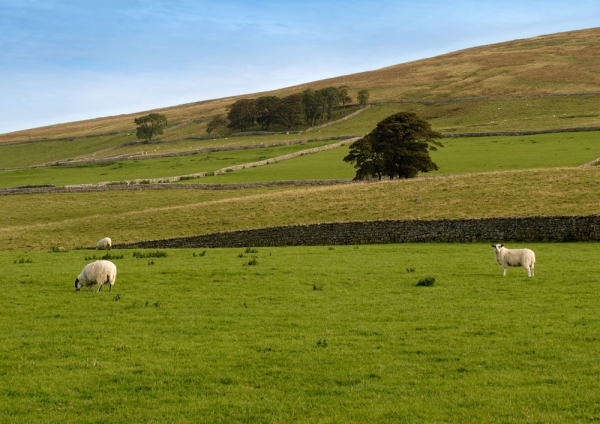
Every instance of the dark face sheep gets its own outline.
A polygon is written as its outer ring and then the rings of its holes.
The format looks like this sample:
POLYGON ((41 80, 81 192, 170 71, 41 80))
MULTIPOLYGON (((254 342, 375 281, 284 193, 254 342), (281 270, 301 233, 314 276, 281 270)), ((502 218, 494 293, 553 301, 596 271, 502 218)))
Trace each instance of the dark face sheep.
POLYGON ((108 284, 110 292, 115 282, 117 271, 116 267, 112 262, 105 260, 98 260, 94 262, 86 265, 75 281, 75 288, 77 292, 83 287, 90 287, 98 284, 98 291, 100 291, 103 285, 108 284))

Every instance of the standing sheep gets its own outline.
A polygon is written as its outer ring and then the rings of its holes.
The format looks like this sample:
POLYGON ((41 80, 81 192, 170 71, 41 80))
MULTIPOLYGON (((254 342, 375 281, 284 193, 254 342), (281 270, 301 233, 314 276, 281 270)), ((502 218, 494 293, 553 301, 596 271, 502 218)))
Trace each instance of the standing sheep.
POLYGON ((521 266, 528 271, 528 277, 533 277, 534 273, 535 255, 533 251, 529 249, 506 249, 503 244, 492 245, 495 250, 495 256, 497 263, 503 267, 504 271, 503 275, 507 276, 507 268, 510 266, 521 266))
POLYGON ((88 264, 84 268, 75 281, 75 287, 78 292, 83 286, 90 287, 97 284, 99 285, 98 292, 99 292, 104 284, 109 284, 109 292, 111 291, 116 279, 117 270, 115 264, 106 260, 98 260, 88 264))
POLYGON ((107 237, 105 237, 98 241, 96 248, 97 249, 110 249, 112 246, 112 242, 111 238, 107 237))

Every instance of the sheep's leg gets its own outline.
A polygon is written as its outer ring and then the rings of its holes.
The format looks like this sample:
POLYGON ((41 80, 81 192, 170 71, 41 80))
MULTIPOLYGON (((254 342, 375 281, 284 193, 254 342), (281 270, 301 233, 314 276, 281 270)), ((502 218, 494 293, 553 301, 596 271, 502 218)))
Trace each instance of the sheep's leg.
POLYGON ((506 276, 507 274, 507 268, 503 268, 503 276, 506 276))
POLYGON ((101 284, 100 284, 97 292, 101 292, 100 291, 103 285, 101 284))
POLYGON ((112 287, 112 285, 109 285, 109 293, 111 291, 112 287))

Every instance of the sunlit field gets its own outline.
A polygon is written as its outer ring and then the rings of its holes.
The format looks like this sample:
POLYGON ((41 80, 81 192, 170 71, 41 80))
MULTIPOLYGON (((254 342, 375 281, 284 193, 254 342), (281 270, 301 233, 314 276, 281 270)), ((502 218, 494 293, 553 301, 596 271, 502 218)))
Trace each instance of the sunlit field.
POLYGON ((536 277, 528 279, 523 268, 511 268, 504 278, 488 244, 422 244, 330 247, 186 250, 138 251, 137 259, 131 250, 18 253, 1 253, 0 348, 0 419, 4 422, 294 422, 579 422, 600 419, 595 394, 600 388, 600 355, 597 250, 596 243, 547 244, 527 244, 537 253, 536 277), (73 280, 88 261, 109 254, 119 271, 113 290, 75 292, 73 280), (419 288, 416 284, 427 276, 435 278, 434 286, 419 288))

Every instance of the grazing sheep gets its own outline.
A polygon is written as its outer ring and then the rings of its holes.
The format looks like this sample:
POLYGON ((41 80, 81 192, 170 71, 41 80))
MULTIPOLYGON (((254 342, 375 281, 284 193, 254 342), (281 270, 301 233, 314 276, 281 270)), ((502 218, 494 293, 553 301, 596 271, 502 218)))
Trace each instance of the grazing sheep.
POLYGON ((534 273, 535 255, 533 251, 529 249, 506 249, 503 244, 492 245, 495 250, 495 256, 497 263, 503 267, 504 271, 503 275, 507 276, 507 268, 510 266, 521 266, 528 271, 528 277, 533 277, 534 273))
POLYGON ((98 241, 96 248, 97 249, 110 249, 112 246, 112 241, 109 237, 105 237, 98 241))
POLYGON ((105 260, 98 260, 88 264, 84 268, 75 281, 75 287, 78 292, 82 286, 89 287, 99 284, 98 293, 104 284, 109 284, 109 293, 115 283, 117 271, 116 266, 112 262, 105 260))

